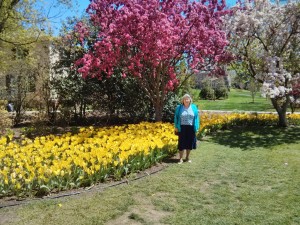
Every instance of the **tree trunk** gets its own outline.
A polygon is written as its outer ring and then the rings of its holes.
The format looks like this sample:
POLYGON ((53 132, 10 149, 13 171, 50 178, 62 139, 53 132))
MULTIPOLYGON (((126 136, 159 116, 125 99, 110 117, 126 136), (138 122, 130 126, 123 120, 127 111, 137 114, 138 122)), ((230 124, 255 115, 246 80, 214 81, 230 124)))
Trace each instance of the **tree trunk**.
POLYGON ((155 114, 155 122, 160 122, 162 121, 162 117, 163 107, 164 106, 163 101, 160 97, 159 97, 155 99, 155 102, 153 102, 154 106, 155 114))
POLYGON ((273 98, 271 99, 272 103, 278 114, 279 119, 278 124, 278 126, 283 127, 287 127, 288 125, 286 115, 287 108, 289 103, 289 97, 287 96, 285 101, 281 104, 277 103, 279 102, 278 100, 280 99, 276 98, 273 98))
POLYGON ((279 117, 279 121, 278 125, 281 127, 287 127, 288 125, 286 116, 286 112, 278 112, 279 117))
POLYGON ((21 106, 16 105, 18 106, 15 107, 15 111, 16 113, 14 119, 14 125, 18 125, 21 121, 21 106))

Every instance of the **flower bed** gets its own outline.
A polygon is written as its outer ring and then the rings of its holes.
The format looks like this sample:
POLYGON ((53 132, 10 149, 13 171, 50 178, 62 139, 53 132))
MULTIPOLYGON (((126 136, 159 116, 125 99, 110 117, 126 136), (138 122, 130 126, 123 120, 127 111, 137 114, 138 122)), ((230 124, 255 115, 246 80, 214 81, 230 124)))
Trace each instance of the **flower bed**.
MULTIPOLYGON (((60 136, 52 135, 37 137, 33 139, 25 138, 18 142, 12 141, 12 134, 0 138, 0 197, 16 195, 17 196, 45 195, 51 192, 92 185, 98 182, 103 182, 109 178, 118 180, 127 175, 134 172, 144 170, 161 161, 163 158, 173 156, 177 151, 177 137, 174 133, 174 128, 172 123, 152 123, 144 122, 139 124, 126 125, 103 128, 87 127, 89 128, 81 128, 78 134, 73 135, 69 132, 60 136)), ((241 114, 237 113, 227 114, 221 114, 201 113, 201 128, 197 135, 199 139, 212 132, 222 129, 227 129, 236 126, 249 126, 253 125, 257 126, 276 125, 278 118, 276 114, 241 114)), ((290 124, 300 125, 300 114, 291 114, 287 117, 290 124)))
MULTIPOLYGON (((221 129, 228 129, 235 126, 273 126, 277 125, 278 119, 278 115, 272 113, 268 114, 246 113, 230 113, 226 114, 206 113, 201 113, 201 128, 197 136, 199 139, 203 137, 208 134, 221 129)), ((288 114, 287 117, 288 123, 292 125, 300 125, 300 114, 288 114)))
POLYGON ((79 133, 75 135, 68 133, 61 136, 50 135, 46 136, 38 137, 32 140, 27 138, 23 139, 20 143, 13 142, 11 136, 3 137, 0 140, 0 197, 14 195, 20 196, 37 195, 44 195, 52 191, 66 190, 82 186, 88 186, 92 184, 106 180, 107 178, 120 179, 126 174, 145 169, 160 161, 165 157, 176 154, 177 148, 177 137, 173 133, 173 125, 169 123, 143 123, 132 125, 117 126, 97 129, 93 127, 81 128, 79 133))

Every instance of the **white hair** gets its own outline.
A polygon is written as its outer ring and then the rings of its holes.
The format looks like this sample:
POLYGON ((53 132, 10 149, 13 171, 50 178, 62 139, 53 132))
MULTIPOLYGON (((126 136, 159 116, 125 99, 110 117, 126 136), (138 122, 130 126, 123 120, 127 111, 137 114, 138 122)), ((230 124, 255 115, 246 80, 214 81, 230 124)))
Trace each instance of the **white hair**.
POLYGON ((185 94, 185 96, 184 94, 181 100, 182 104, 185 98, 189 98, 190 99, 190 103, 192 103, 192 99, 190 95, 189 94, 185 94))

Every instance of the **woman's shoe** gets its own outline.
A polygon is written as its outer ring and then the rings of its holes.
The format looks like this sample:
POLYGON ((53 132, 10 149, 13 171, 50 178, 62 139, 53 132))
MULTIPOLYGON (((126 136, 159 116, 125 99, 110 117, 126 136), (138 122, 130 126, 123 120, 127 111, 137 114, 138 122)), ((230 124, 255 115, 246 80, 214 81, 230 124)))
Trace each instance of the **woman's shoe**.
POLYGON ((183 163, 183 159, 180 159, 178 163, 178 164, 182 164, 183 163))

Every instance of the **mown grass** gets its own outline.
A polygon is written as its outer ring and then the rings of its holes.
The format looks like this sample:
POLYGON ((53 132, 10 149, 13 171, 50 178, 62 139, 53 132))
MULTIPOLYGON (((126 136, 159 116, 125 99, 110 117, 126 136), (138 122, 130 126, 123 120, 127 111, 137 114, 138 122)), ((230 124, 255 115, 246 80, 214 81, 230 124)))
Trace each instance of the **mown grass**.
POLYGON ((192 94, 194 102, 198 105, 200 109, 205 110, 214 110, 235 111, 275 111, 271 103, 270 99, 265 98, 261 96, 259 92, 255 94, 254 102, 251 96, 251 92, 246 90, 236 89, 231 89, 229 93, 229 97, 227 99, 221 100, 203 100, 198 98, 199 94, 199 90, 194 90, 192 94))
POLYGON ((0 221, 4 224, 132 224, 229 224, 263 224, 286 225, 300 224, 300 139, 300 127, 293 127, 282 129, 268 127, 250 128, 238 128, 227 131, 220 131, 200 142, 197 150, 192 153, 192 163, 177 164, 175 160, 167 160, 168 167, 160 172, 128 183, 103 190, 99 189, 74 196, 48 200, 33 201, 28 204, 0 209, 0 221))

